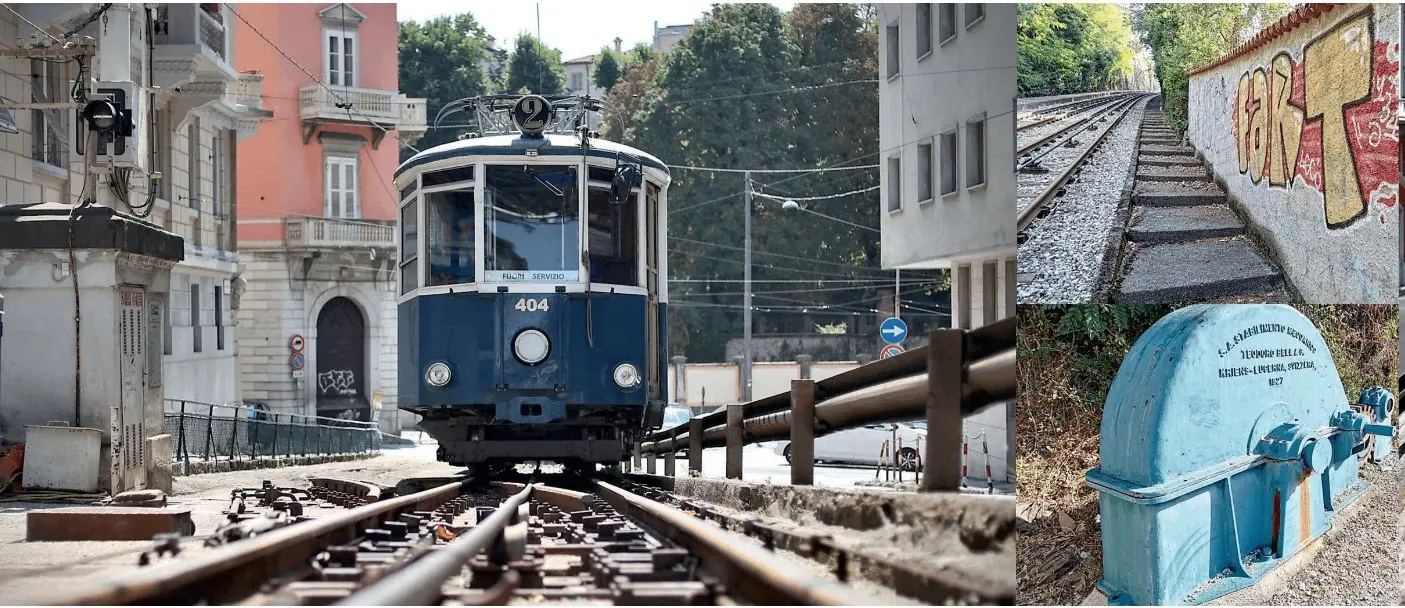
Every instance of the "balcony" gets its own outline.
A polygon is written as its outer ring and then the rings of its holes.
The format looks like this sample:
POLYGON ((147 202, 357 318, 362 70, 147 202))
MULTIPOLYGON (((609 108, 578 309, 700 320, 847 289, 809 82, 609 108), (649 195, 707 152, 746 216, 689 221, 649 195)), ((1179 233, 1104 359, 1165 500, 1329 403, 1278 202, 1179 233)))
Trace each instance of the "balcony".
POLYGON ((416 138, 426 130, 427 116, 424 98, 409 98, 396 91, 347 87, 330 87, 314 84, 301 87, 299 95, 300 117, 304 125, 304 144, 309 143, 318 125, 329 123, 371 125, 381 127, 373 130, 372 147, 377 148, 387 129, 397 129, 401 134, 401 140, 416 138))
POLYGON ((369 220, 349 220, 329 218, 293 218, 285 220, 285 243, 290 248, 321 249, 336 249, 340 248, 359 249, 394 249, 396 245, 395 225, 393 221, 380 222, 369 220))
POLYGON ((173 109, 179 112, 186 112, 222 99, 239 78, 231 63, 233 52, 232 25, 227 22, 229 17, 211 14, 196 4, 162 4, 158 9, 153 40, 152 84, 173 95, 173 109))

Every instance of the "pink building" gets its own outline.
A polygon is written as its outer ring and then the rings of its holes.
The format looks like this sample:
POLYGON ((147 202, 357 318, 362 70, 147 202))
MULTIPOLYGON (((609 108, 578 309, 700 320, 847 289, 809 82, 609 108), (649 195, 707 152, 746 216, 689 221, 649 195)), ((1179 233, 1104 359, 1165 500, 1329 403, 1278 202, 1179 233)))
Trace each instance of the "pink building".
POLYGON ((238 317, 241 334, 239 349, 242 399, 265 403, 274 411, 369 419, 377 401, 383 425, 396 426, 395 233, 396 195, 390 185, 401 147, 416 140, 426 129, 425 100, 408 98, 398 91, 398 29, 395 4, 239 4, 244 21, 237 23, 237 70, 262 74, 263 105, 277 116, 238 144, 238 241, 246 287, 238 317))

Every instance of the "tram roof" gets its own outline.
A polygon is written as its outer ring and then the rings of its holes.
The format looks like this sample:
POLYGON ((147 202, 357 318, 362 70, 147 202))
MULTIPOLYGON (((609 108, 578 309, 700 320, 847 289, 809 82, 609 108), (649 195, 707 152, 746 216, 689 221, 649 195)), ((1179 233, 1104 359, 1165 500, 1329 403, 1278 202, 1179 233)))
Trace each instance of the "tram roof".
MULTIPOLYGON (((477 138, 470 138, 440 145, 418 153, 403 163, 394 174, 394 178, 398 178, 406 172, 428 163, 460 157, 477 156, 522 156, 526 149, 536 149, 539 156, 570 156, 582 154, 579 137, 572 134, 543 134, 541 138, 527 138, 517 134, 477 138)), ((604 139, 592 138, 588 141, 587 156, 614 160, 618 152, 640 159, 643 165, 669 173, 667 166, 656 157, 632 147, 604 139)))

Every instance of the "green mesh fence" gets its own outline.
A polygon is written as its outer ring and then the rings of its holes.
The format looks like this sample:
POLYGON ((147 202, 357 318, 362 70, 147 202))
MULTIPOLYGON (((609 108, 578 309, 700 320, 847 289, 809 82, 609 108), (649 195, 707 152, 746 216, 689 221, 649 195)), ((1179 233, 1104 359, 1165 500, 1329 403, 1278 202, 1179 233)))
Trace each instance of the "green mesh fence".
POLYGON ((175 460, 188 463, 193 460, 246 460, 284 457, 367 453, 379 451, 381 446, 380 433, 375 423, 275 413, 241 406, 226 406, 185 401, 167 402, 163 430, 171 435, 175 460))

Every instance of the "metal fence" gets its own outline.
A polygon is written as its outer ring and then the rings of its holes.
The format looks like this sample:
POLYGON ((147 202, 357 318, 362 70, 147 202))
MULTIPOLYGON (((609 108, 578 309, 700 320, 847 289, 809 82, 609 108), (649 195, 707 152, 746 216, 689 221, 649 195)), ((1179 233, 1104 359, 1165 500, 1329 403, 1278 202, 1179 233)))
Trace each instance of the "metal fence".
POLYGON ((174 457, 177 462, 257 459, 317 455, 336 455, 377 452, 381 447, 380 431, 375 423, 272 412, 240 405, 221 405, 179 400, 166 400, 163 430, 171 435, 174 457))
POLYGON ((813 439, 828 433, 865 425, 925 418, 928 427, 921 487, 926 491, 957 491, 962 481, 960 466, 965 439, 962 419, 1015 396, 1015 319, 1011 317, 974 330, 947 329, 931 332, 928 345, 821 380, 792 380, 792 391, 745 403, 728 405, 725 409, 691 419, 688 424, 649 434, 633 450, 636 471, 647 454, 649 474, 654 472, 656 458, 663 456, 666 475, 674 475, 676 453, 687 452, 689 470, 701 470, 701 451, 709 447, 726 447, 726 477, 742 478, 742 445, 777 439, 791 440, 792 485, 813 485, 813 439))

